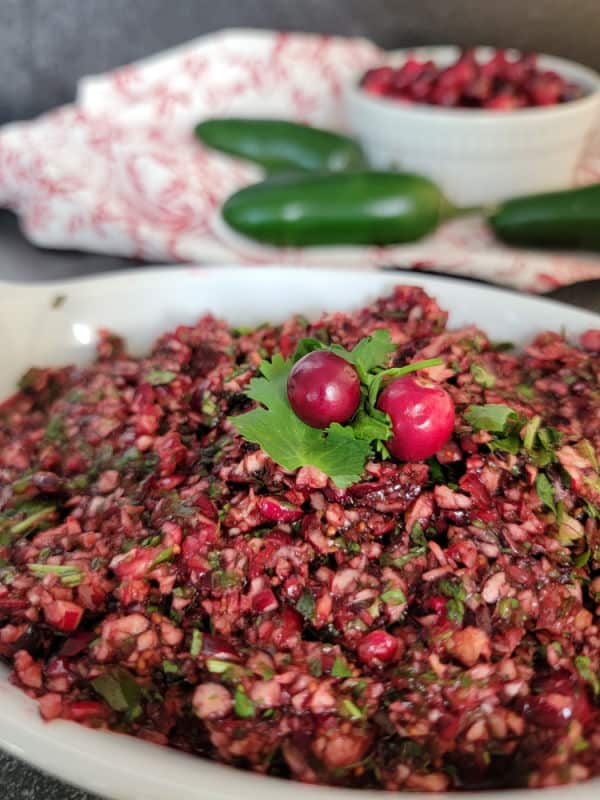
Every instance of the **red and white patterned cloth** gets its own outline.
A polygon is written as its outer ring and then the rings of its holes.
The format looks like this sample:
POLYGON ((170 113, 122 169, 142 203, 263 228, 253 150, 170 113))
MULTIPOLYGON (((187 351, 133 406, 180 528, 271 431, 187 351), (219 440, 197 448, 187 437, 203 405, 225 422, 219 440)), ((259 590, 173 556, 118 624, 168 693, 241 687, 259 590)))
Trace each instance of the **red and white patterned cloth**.
MULTIPOLYGON (((433 236, 411 245, 380 248, 339 247, 312 249, 276 249, 250 243, 226 229, 218 216, 221 202, 236 189, 260 177, 259 169, 204 149, 193 137, 193 124, 209 116, 228 115, 285 117, 333 128, 342 127, 341 88, 345 82, 381 60, 384 53, 367 40, 232 29, 203 38, 108 74, 81 80, 76 101, 32 121, 9 124, 0 130, 0 204, 18 212, 25 235, 39 245, 129 255, 153 260, 216 263, 238 262, 367 267, 398 265, 476 277, 539 293, 580 280, 600 277, 600 257, 576 254, 552 254, 510 249, 497 244, 479 218, 464 219, 445 224, 433 236)), ((578 182, 600 180, 600 139, 598 135, 579 170, 578 182)))

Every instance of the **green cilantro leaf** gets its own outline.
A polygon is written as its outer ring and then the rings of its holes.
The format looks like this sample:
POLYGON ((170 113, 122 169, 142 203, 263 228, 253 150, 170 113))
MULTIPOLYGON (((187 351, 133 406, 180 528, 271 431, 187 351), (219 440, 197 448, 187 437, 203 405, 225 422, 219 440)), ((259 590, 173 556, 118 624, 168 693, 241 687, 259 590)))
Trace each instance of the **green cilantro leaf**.
POLYGON ((355 437, 370 442, 374 440, 387 440, 392 434, 391 422, 389 417, 376 409, 374 409, 369 415, 360 409, 351 426, 355 437))
POLYGON ((516 420, 516 414, 512 408, 502 404, 485 404, 480 406, 471 406, 466 410, 464 415, 465 419, 474 429, 500 433, 504 432, 509 422, 516 420))
POLYGON ((390 332, 386 330, 377 330, 370 336, 363 339, 349 352, 338 346, 332 346, 332 351, 344 358, 355 366, 361 377, 375 369, 386 365, 390 354, 396 350, 396 345, 392 342, 390 332))
POLYGON ((352 429, 334 423, 324 432, 306 425, 293 413, 287 398, 287 381, 292 365, 291 361, 286 361, 277 353, 270 362, 263 361, 261 365, 262 378, 253 378, 246 395, 264 406, 230 419, 243 438, 260 445, 271 458, 285 469, 292 471, 306 465, 314 466, 327 474, 338 487, 344 488, 358 481, 371 450, 369 443, 354 436, 352 429))
POLYGON ((318 350, 326 349, 326 347, 320 340, 313 338, 304 338, 298 342, 292 358, 293 364, 309 353, 318 350))

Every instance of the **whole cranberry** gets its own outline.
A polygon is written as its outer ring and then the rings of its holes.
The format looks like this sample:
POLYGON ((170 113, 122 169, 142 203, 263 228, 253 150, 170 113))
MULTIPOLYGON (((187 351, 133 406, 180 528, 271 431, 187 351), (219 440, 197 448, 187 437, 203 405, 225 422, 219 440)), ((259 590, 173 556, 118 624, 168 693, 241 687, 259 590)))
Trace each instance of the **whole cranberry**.
POLYGON ((342 423, 347 422, 357 410, 360 400, 360 380, 354 367, 344 359, 329 351, 320 350, 309 353, 299 360, 291 370, 287 384, 287 395, 293 411, 301 420, 311 427, 324 428, 335 422, 342 423))
POLYGON ((401 460, 408 461, 418 461, 432 456, 448 441, 454 428, 455 414, 454 404, 449 394, 439 385, 424 381, 411 374, 392 381, 382 392, 377 403, 378 408, 390 416, 393 436, 386 444, 392 455, 401 460))

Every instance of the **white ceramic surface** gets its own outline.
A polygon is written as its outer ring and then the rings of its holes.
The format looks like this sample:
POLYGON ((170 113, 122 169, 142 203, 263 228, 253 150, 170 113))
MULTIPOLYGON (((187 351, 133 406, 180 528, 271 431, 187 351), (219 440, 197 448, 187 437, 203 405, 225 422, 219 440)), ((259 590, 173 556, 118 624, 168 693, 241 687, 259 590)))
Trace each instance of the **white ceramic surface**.
MULTIPOLYGON (((120 274, 66 282, 31 285, 0 284, 0 398, 12 392, 16 378, 28 367, 88 361, 92 357, 97 328, 105 326, 129 338, 134 352, 142 352, 156 335, 177 324, 191 322, 208 310, 237 324, 257 324, 266 319, 279 322, 294 311, 313 317, 324 310, 357 308, 400 283, 422 285, 450 310, 451 326, 474 322, 482 326, 493 338, 521 342, 543 329, 564 327, 573 337, 590 327, 600 327, 600 316, 569 307, 492 288, 449 279, 389 272, 353 272, 284 268, 173 268, 142 269, 120 274)), ((42 723, 34 702, 8 683, 6 669, 0 670, 0 748, 62 778, 104 796, 118 800, 237 800, 241 797, 259 797, 268 800, 344 800, 383 800, 383 793, 307 786, 239 771, 124 736, 93 731, 69 722, 42 723)), ((597 800, 600 780, 543 792, 543 800, 597 800)), ((531 800, 530 790, 484 793, 489 800, 531 800)), ((472 800, 474 793, 456 793, 454 799, 472 800)), ((412 793, 415 800, 431 797, 412 793)))
MULTIPOLYGON (((586 139, 600 113, 600 75, 584 66, 559 58, 543 55, 538 58, 541 68, 554 70, 583 87, 587 94, 582 99, 554 106, 503 112, 474 109, 448 109, 421 104, 407 104, 369 94, 360 88, 357 79, 346 87, 345 104, 348 125, 362 144, 372 164, 380 168, 392 167, 424 174, 434 179, 454 202, 460 205, 491 203, 517 195, 564 188, 570 185, 586 139)), ((410 54, 422 60, 432 60, 442 66, 452 63, 460 52, 455 47, 439 46, 392 52, 386 63, 399 67, 410 54)), ((488 48, 478 48, 478 57, 487 58, 493 51, 488 48)))

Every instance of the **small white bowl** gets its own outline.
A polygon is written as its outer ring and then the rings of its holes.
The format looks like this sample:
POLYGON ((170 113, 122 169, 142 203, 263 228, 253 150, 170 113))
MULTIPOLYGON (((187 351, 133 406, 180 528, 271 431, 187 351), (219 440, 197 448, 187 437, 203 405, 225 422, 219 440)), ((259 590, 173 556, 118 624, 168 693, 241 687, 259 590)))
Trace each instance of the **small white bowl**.
MULTIPOLYGON (((552 106, 528 108, 505 112, 476 109, 453 108, 407 103, 370 94, 359 86, 360 75, 345 89, 345 105, 347 122, 352 132, 360 141, 372 165, 377 168, 392 168, 424 174, 434 180, 454 203, 465 206, 496 202, 513 196, 565 188, 571 185, 578 160, 600 111, 600 74, 575 62, 541 54, 537 60, 541 68, 555 71, 584 89, 585 95, 580 99, 552 106)), ((385 63, 398 68, 410 56, 447 66, 456 60, 460 51, 454 46, 438 46, 391 52, 385 63)), ((479 60, 489 58, 496 50, 482 46, 475 51, 479 60)), ((509 51, 509 55, 517 57, 516 51, 509 51)))

